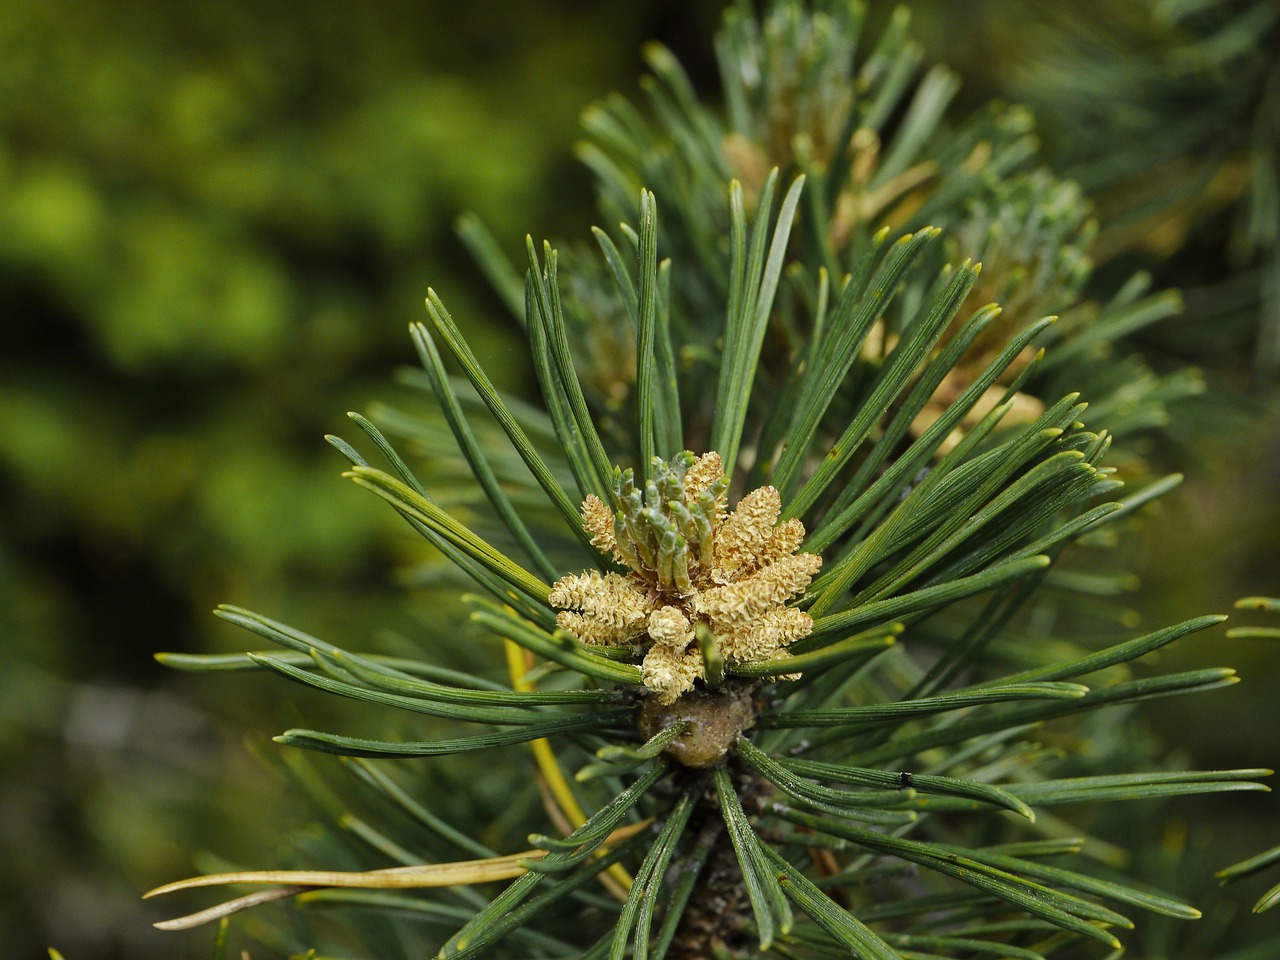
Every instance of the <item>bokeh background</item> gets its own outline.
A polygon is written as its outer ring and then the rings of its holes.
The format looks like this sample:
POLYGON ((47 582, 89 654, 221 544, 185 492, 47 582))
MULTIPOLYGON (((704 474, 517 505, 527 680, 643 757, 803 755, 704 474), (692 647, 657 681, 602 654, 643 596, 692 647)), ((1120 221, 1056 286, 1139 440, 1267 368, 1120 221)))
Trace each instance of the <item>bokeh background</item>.
MULTIPOLYGON (((343 464, 321 436, 350 432, 343 412, 383 401, 412 407, 391 372, 413 358, 406 333, 429 283, 444 296, 496 378, 517 392, 530 385, 515 329, 453 232, 456 215, 475 210, 514 256, 525 235, 582 237, 593 219, 591 182, 572 154, 581 107, 613 90, 635 93, 643 40, 667 43, 710 97, 716 86, 711 44, 720 5, 661 2, 383 2, 156 4, 132 0, 8 0, 0 5, 0 644, 0 924, 7 956, 171 958, 209 956, 209 936, 160 935, 148 926, 171 909, 138 902, 141 890, 196 871, 199 852, 268 867, 299 814, 254 753, 300 714, 292 689, 271 678, 174 675, 156 664, 153 652, 241 650, 245 640, 207 611, 231 600, 342 642, 419 629, 426 602, 395 575, 423 555, 389 511, 338 478, 343 464)), ((1097 284, 1141 266, 1188 292, 1186 315, 1145 334, 1142 346, 1155 364, 1201 364, 1210 390, 1187 407, 1151 455, 1189 475, 1132 549, 1141 584, 1121 598, 1139 625, 1228 610, 1239 595, 1280 593, 1280 413, 1256 334, 1278 228, 1251 176, 1268 162, 1264 105, 1278 106, 1276 19, 1257 18, 1248 47, 1224 58, 1221 71, 1176 71, 1182 36, 1145 15, 1090 1, 1053 14, 1030 0, 987 0, 959 6, 935 0, 911 4, 921 41, 963 76, 962 106, 999 98, 1027 101, 1040 113, 1046 160, 1095 191, 1110 253, 1097 284), (1089 85, 1110 91, 1114 109, 1098 110, 1089 85)), ((1145 711, 1157 733, 1199 768, 1278 764, 1277 657, 1266 641, 1223 641, 1221 632, 1178 655, 1192 664, 1240 666, 1246 682, 1175 712, 1145 711)), ((1183 805, 1184 848, 1199 848, 1212 869, 1280 840, 1280 819, 1269 799, 1183 805)), ((1276 927, 1231 913, 1227 944, 1249 944, 1276 927)), ((342 706, 306 699, 308 726, 342 706)), ((1239 912, 1261 891, 1250 887, 1233 905, 1239 912)))

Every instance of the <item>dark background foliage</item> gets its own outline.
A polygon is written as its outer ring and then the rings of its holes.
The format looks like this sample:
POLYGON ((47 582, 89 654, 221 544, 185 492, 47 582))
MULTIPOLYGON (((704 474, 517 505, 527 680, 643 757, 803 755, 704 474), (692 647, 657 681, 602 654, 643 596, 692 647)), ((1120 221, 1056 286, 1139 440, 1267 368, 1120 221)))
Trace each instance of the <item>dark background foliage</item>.
MULTIPOLYGON (((237 650, 244 642, 206 612, 227 599, 356 644, 384 629, 420 632, 429 602, 397 585, 392 571, 425 555, 374 502, 335 479, 342 465, 320 436, 344 429, 343 411, 397 396, 389 372, 412 357, 405 331, 429 283, 441 292, 492 370, 513 390, 529 381, 511 326, 453 234, 452 218, 474 209, 514 255, 524 234, 581 237, 592 220, 590 182, 571 154, 580 108, 611 90, 634 91, 642 40, 663 39, 714 96, 710 38, 720 14, 715 5, 594 3, 164 4, 13 0, 0 6, 0 616, 7 657, 0 683, 0 857, 0 921, 9 955, 35 956, 49 944, 74 957, 206 956, 207 940, 154 933, 136 894, 157 883, 219 864, 199 852, 268 867, 289 839, 292 806, 240 738, 260 744, 297 714, 278 680, 171 676, 150 658, 154 650, 237 650)), ((1155 363, 1203 362, 1211 389, 1151 453, 1191 477, 1160 510, 1133 556, 1144 585, 1125 597, 1136 625, 1226 610, 1238 595, 1280 591, 1280 426, 1272 386, 1251 376, 1253 340, 1249 303, 1224 315, 1222 303, 1248 269, 1229 243, 1237 195, 1147 224, 1128 215, 1100 275, 1146 266, 1165 284, 1189 284, 1187 315, 1148 333, 1143 344, 1155 363)), ((1026 99, 1038 110, 1050 158, 1087 182, 1092 156, 1065 129, 1074 122, 1069 95, 1035 70, 1104 8, 1097 3, 1047 21, 1028 0, 984 0, 957 22, 954 4, 916 3, 916 29, 935 55, 962 71, 968 104, 997 96, 1026 99)), ((1241 688, 1197 702, 1197 714, 1152 712, 1164 736, 1201 768, 1275 764, 1274 656, 1257 640, 1212 655, 1243 670, 1241 688)), ((1199 807, 1184 831, 1192 848, 1225 833, 1255 833, 1259 848, 1280 839, 1271 803, 1256 798, 1199 807)), ((1125 208, 1101 182, 1103 214, 1125 208)), ((308 723, 331 705, 308 699, 308 723)))

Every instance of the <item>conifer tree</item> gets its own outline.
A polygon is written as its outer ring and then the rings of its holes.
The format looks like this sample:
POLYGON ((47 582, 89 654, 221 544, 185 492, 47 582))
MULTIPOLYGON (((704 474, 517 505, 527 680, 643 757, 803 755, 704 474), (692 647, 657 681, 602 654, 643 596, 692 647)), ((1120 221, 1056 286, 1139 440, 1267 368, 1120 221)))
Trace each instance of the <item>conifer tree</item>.
POLYGON ((902 13, 878 37, 866 35, 858 5, 774 0, 759 17, 745 4, 730 8, 716 46, 725 108, 704 106, 668 50, 648 49, 647 110, 616 97, 588 111, 582 155, 597 177, 602 221, 590 244, 528 244, 519 269, 475 219, 461 232, 524 328, 542 398, 522 404, 492 382, 442 298, 428 291, 425 319, 410 330, 422 369, 409 380, 434 395, 440 418, 427 428, 402 413, 352 417, 377 456, 330 437, 351 465, 346 476, 390 505, 468 581, 469 626, 416 638, 416 656, 357 651, 254 612, 225 606, 217 614, 276 646, 243 654, 163 659, 194 670, 267 670, 307 687, 368 703, 395 717, 381 730, 284 732, 288 768, 365 850, 318 849, 323 869, 231 870, 161 887, 154 894, 248 882, 267 887, 163 925, 182 930, 282 899, 300 906, 277 925, 250 911, 273 946, 387 956, 690 957, 868 958, 1112 956, 1145 913, 1191 921, 1200 912, 1171 892, 1116 878, 1095 861, 1096 845, 1054 808, 1257 789, 1268 770, 1170 770, 1146 755, 1119 772, 1089 764, 1115 744, 1082 749, 1081 729, 1109 708, 1232 685, 1230 668, 1162 672, 1144 663, 1152 652, 1212 629, 1224 618, 1207 615, 1133 636, 1094 595, 1115 574, 1107 546, 1178 478, 1151 478, 1132 443, 1198 387, 1194 372, 1155 375, 1120 339, 1174 312, 1178 299, 1135 276, 1100 303, 1083 298, 1095 225, 1080 189, 1037 165, 1028 112, 998 105, 958 121, 947 112, 958 80, 942 67, 924 70, 902 13), (346 941, 310 921, 341 906, 354 918, 346 941), (435 489, 418 475, 467 477, 435 489), (336 779, 322 755, 348 758, 336 779), (430 441, 423 472, 409 454, 430 441))

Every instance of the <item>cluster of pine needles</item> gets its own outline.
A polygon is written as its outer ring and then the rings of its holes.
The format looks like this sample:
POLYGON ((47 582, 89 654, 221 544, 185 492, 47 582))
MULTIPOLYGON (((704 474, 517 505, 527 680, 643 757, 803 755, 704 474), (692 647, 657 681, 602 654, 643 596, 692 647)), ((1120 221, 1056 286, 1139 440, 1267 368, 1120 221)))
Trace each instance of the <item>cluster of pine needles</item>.
MULTIPOLYGON (((355 906, 453 928, 439 956, 514 955, 542 957, 1023 958, 1071 957, 1093 942, 1114 957, 1133 910, 1192 920, 1199 911, 1175 896, 1117 879, 1101 844, 1052 809, 1263 788, 1265 770, 1183 771, 1159 765, 1090 774, 1082 723, 1144 700, 1212 691, 1237 681, 1230 668, 1154 671, 1143 658, 1223 621, 1208 615, 1133 637, 1103 599, 1117 576, 1111 546, 1178 477, 1150 477, 1133 439, 1166 421, 1169 406, 1199 388, 1193 371, 1155 373, 1112 341, 1175 312, 1178 299, 1136 276, 1101 303, 1085 298, 1093 225, 1079 189, 1029 165, 1035 150, 1027 112, 998 105, 957 123, 945 118, 958 81, 940 66, 924 71, 901 14, 866 51, 860 6, 777 1, 760 17, 743 5, 730 9, 718 45, 725 111, 703 106, 669 51, 650 48, 647 115, 618 96, 589 111, 583 157, 597 175, 606 223, 586 248, 528 244, 525 270, 516 271, 474 219, 461 232, 526 332, 542 405, 518 402, 493 383, 435 291, 411 333, 422 367, 405 380, 435 396, 435 419, 351 415, 380 459, 330 437, 351 464, 346 476, 383 500, 469 581, 470 635, 423 639, 424 657, 358 653, 239 607, 217 613, 276 647, 232 656, 161 655, 169 665, 200 670, 257 669, 455 732, 412 741, 290 729, 278 743, 344 758, 354 779, 396 815, 357 832, 396 864, 379 869, 231 871, 167 885, 152 894, 237 883, 268 887, 160 926, 184 930, 270 901, 355 906), (493 851, 473 823, 449 823, 423 799, 434 766, 471 754, 486 768, 528 764, 527 850, 493 851), (449 663, 448 644, 478 647, 506 676, 449 663), (431 490, 408 463, 425 451, 431 474, 465 479, 431 490), (404 843, 390 836, 392 821, 412 825, 404 843)), ((1274 862, 1276 851, 1231 870, 1229 880, 1274 862)))

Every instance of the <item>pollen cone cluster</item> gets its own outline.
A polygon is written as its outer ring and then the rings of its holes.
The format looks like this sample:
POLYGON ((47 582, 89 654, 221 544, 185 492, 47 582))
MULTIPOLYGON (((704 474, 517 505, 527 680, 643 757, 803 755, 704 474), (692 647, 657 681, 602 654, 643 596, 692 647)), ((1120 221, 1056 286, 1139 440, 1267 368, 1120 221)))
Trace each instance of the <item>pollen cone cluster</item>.
POLYGON ((631 646, 643 653, 643 682, 663 704, 671 704, 705 677, 704 656, 698 640, 698 627, 705 627, 721 657, 730 665, 785 658, 787 645, 811 633, 811 617, 786 603, 803 593, 822 563, 816 554, 795 553, 806 532, 797 518, 778 523, 782 503, 777 490, 769 485, 746 494, 731 513, 726 510, 727 481, 717 452, 698 457, 687 451, 666 462, 654 457, 645 486, 637 487, 633 471, 615 471, 612 509, 593 494, 582 505, 583 522, 595 547, 631 571, 627 574, 591 572, 562 578, 552 588, 549 601, 558 608, 557 623, 586 643, 610 646, 631 646))

